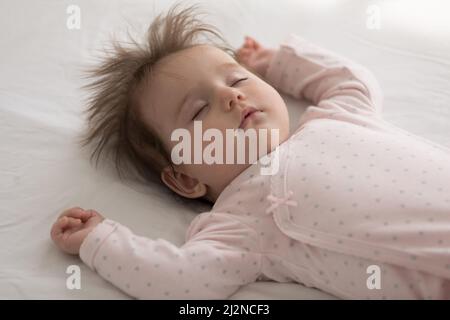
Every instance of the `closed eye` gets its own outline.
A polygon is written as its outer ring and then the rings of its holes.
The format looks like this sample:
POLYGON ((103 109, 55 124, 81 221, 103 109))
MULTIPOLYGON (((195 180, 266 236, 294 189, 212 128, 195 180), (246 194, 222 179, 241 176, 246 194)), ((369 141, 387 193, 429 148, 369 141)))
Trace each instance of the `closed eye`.
POLYGON ((247 80, 249 78, 242 78, 236 81, 231 85, 232 87, 239 83, 239 82, 247 80))
POLYGON ((208 106, 208 104, 205 104, 204 106, 199 109, 197 113, 193 116, 192 120, 196 119, 198 115, 202 112, 202 110, 208 106))
MULTIPOLYGON (((208 107, 208 104, 205 105, 199 109, 193 117, 192 120, 195 120, 198 116, 203 110, 204 108, 208 107)), ((248 78, 241 78, 236 81, 231 85, 232 87, 241 82, 242 81, 248 80, 248 78)))

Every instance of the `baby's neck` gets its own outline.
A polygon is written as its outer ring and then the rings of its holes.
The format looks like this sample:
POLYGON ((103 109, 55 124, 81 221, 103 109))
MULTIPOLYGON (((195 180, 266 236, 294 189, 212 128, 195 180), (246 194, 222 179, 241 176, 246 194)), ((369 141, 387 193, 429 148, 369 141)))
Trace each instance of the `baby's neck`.
POLYGON ((212 186, 208 185, 207 188, 207 192, 206 196, 205 196, 207 200, 214 204, 216 202, 220 195, 231 182, 249 167, 253 164, 240 164, 235 166, 237 170, 233 172, 235 174, 230 175, 230 177, 225 181, 221 184, 219 184, 212 186))

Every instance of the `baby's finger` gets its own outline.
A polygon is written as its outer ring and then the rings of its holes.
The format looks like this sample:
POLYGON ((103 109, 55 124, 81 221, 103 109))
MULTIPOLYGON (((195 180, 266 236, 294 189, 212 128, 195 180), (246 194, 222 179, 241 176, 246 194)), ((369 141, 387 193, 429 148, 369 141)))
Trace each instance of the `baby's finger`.
POLYGON ((253 38, 249 36, 245 36, 245 43, 249 43, 249 44, 253 42, 255 40, 253 38))
POLYGON ((243 46, 242 46, 243 48, 252 49, 253 47, 254 40, 251 38, 247 36, 246 35, 244 42, 243 46))
POLYGON ((82 220, 81 219, 73 218, 69 217, 63 228, 65 230, 74 228, 78 227, 82 224, 82 220))
POLYGON ((91 217, 91 213, 90 212, 79 207, 77 207, 64 211, 60 216, 60 217, 65 216, 72 218, 82 219, 80 220, 85 221, 87 220, 91 217))
POLYGON ((81 220, 65 216, 58 219, 58 221, 54 224, 56 234, 64 233, 66 230, 74 227, 78 227, 81 223, 81 220))
POLYGON ((53 225, 51 231, 51 236, 54 240, 61 236, 63 233, 63 231, 68 222, 68 218, 66 217, 60 217, 53 225))
POLYGON ((258 49, 260 46, 258 42, 254 39, 251 37, 246 36, 245 41, 245 46, 252 49, 258 49))
POLYGON ((258 48, 259 50, 261 46, 260 43, 253 39, 253 44, 252 44, 254 49, 258 50, 258 48))
POLYGON ((237 54, 238 54, 239 57, 248 57, 251 53, 252 51, 249 49, 240 49, 237 54))
POLYGON ((89 210, 86 210, 87 215, 88 213, 88 218, 84 221, 82 222, 86 222, 88 221, 92 218, 98 217, 102 217, 101 216, 97 211, 92 209, 87 209, 89 210))
POLYGON ((62 216, 64 217, 60 217, 56 223, 57 227, 61 228, 59 229, 64 229, 67 225, 69 221, 69 218, 66 216, 62 216))
POLYGON ((77 212, 84 211, 82 208, 78 207, 74 207, 74 208, 67 209, 62 212, 58 217, 59 218, 63 218, 61 217, 67 216, 71 214, 73 214, 73 212, 77 212))

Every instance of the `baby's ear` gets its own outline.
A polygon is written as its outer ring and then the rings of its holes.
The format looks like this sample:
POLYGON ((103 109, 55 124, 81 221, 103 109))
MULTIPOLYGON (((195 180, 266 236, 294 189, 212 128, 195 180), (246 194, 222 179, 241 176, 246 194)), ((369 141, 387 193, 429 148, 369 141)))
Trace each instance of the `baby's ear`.
POLYGON ((200 182, 196 179, 177 171, 170 166, 166 166, 161 173, 161 179, 165 185, 178 194, 183 197, 193 199, 202 197, 206 195, 207 191, 206 185, 200 182))

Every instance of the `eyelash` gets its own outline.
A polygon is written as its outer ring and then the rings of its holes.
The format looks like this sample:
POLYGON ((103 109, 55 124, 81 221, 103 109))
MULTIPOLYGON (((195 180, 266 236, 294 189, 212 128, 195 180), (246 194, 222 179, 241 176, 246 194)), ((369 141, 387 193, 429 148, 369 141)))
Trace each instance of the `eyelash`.
MULTIPOLYGON (((209 105, 208 103, 206 104, 200 108, 198 112, 193 116, 192 120, 194 120, 200 113, 203 109, 209 105)), ((249 78, 241 78, 236 81, 231 85, 232 87, 236 85, 238 83, 242 81, 244 81, 248 79, 249 78)))

